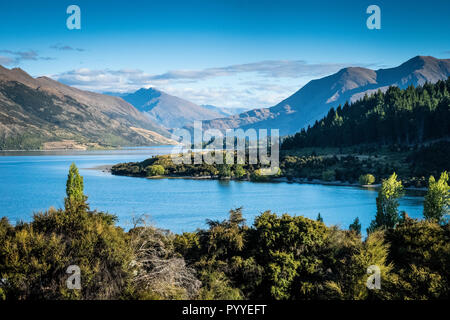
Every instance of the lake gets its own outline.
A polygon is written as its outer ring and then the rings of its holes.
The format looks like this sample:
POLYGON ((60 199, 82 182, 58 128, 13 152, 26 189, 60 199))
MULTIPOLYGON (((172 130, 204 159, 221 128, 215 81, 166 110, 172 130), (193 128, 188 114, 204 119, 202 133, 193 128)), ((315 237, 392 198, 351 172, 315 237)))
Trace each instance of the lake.
MULTIPOLYGON (((65 182, 70 164, 75 162, 84 178, 85 190, 91 208, 115 214, 119 217, 119 225, 127 229, 132 225, 133 218, 145 214, 149 215, 152 223, 158 227, 168 229, 177 233, 194 230, 205 226, 206 219, 217 220, 227 219, 229 209, 242 206, 245 219, 251 224, 255 216, 267 210, 281 214, 301 215, 315 219, 319 212, 328 226, 336 224, 346 228, 358 216, 365 231, 376 212, 376 191, 354 187, 331 186, 288 183, 255 183, 244 181, 193 180, 175 179, 151 179, 115 176, 103 171, 91 169, 99 166, 131 161, 141 161, 154 155, 170 153, 171 147, 148 147, 118 150, 96 151, 76 151, 46 152, 42 151, 24 152, 0 152, 0 217, 7 216, 13 224, 19 221, 30 221, 34 212, 45 210, 52 206, 58 208, 64 206, 65 182)), ((400 201, 400 210, 405 210, 411 217, 418 218, 422 216, 424 198, 408 192, 400 201)))

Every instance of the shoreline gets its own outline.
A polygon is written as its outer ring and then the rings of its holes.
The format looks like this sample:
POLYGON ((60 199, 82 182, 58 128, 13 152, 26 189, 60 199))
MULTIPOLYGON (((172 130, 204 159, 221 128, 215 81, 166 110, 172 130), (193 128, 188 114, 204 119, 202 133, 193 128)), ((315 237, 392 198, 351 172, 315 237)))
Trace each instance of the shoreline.
POLYGON ((85 151, 107 151, 124 150, 138 148, 143 148, 162 147, 173 146, 170 144, 159 144, 157 145, 134 146, 130 146, 104 147, 92 147, 83 149, 81 148, 55 148, 33 149, 2 149, 1 148, 0 153, 5 152, 53 152, 74 151, 78 151, 82 152, 85 151))
MULTIPOLYGON (((178 179, 201 180, 233 181, 242 181, 258 183, 293 183, 300 184, 323 185, 327 186, 350 187, 355 187, 365 189, 375 189, 379 188, 382 184, 365 185, 361 185, 357 183, 344 182, 338 181, 325 181, 316 179, 312 180, 308 180, 305 178, 293 178, 290 180, 285 177, 274 178, 270 180, 264 181, 252 181, 249 179, 234 179, 230 178, 226 179, 220 179, 216 177, 210 176, 165 176, 167 175, 159 176, 141 177, 137 176, 121 175, 117 176, 124 176, 138 178, 142 178, 151 180, 164 179, 178 179)), ((113 175, 111 172, 112 165, 103 165, 98 167, 86 168, 92 170, 100 170, 103 172, 107 172, 113 175)), ((421 188, 413 187, 406 187, 403 189, 410 191, 420 191, 424 192, 428 189, 424 187, 421 188)))
POLYGON ((111 173, 111 169, 113 165, 99 165, 99 166, 88 168, 81 168, 84 170, 99 170, 103 172, 111 173))

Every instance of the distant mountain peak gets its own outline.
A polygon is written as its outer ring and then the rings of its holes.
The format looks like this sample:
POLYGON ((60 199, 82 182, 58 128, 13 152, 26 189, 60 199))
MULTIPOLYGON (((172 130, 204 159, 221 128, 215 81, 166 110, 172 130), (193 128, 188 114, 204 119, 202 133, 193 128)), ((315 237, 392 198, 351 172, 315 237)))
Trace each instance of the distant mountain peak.
MULTIPOLYGON (((133 95, 137 98, 139 98, 143 100, 142 104, 143 103, 149 99, 151 99, 159 97, 163 94, 163 92, 152 87, 148 88, 142 88, 131 94, 133 95)), ((139 104, 141 103, 139 102, 138 102, 139 104)))
POLYGON ((191 123, 196 120, 205 120, 223 117, 221 113, 198 105, 186 100, 166 93, 158 89, 151 87, 149 88, 142 88, 133 93, 122 96, 123 99, 131 104, 139 110, 143 112, 151 119, 161 124, 167 128, 181 128, 191 123))
POLYGON ((150 88, 142 88, 138 89, 135 93, 162 93, 162 91, 157 89, 153 87, 148 87, 150 88))

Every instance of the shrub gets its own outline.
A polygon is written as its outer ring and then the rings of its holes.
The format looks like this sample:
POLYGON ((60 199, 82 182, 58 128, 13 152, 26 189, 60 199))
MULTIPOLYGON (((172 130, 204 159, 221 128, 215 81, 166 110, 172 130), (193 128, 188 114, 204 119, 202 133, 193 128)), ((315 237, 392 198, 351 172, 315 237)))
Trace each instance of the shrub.
POLYGON ((245 169, 244 169, 242 165, 236 165, 234 170, 234 174, 236 178, 240 178, 244 177, 247 173, 245 169))
POLYGON ((161 165, 151 165, 146 168, 147 176, 159 176, 164 175, 165 171, 164 167, 161 165))
POLYGON ((322 172, 322 180, 327 181, 334 181, 335 179, 335 171, 333 170, 327 170, 322 172))
POLYGON ((448 173, 444 171, 437 182, 432 175, 429 179, 429 185, 427 193, 425 197, 424 206, 424 217, 427 219, 433 219, 439 222, 444 222, 446 219, 446 215, 448 215, 448 208, 450 204, 450 188, 448 183, 449 179, 448 173))
POLYGON ((371 174, 364 174, 366 175, 361 175, 359 178, 359 184, 364 185, 370 185, 374 183, 375 181, 375 177, 371 174))

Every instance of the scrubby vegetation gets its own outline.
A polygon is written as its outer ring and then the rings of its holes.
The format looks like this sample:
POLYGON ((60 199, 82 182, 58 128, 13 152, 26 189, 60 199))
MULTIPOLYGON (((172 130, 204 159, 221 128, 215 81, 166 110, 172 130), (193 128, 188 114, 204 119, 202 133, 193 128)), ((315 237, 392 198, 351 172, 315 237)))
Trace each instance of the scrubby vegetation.
POLYGON ((374 183, 375 181, 375 177, 371 174, 364 174, 366 175, 361 175, 359 178, 359 183, 362 185, 370 185, 374 183))
MULTIPOLYGON (((206 177, 218 179, 234 179, 238 180, 267 181, 264 175, 261 174, 261 165, 257 164, 253 165, 248 163, 244 164, 232 164, 222 163, 224 164, 207 164, 204 162, 195 165, 193 160, 191 164, 174 164, 170 155, 164 155, 162 156, 156 156, 141 162, 122 163, 115 165, 111 168, 111 172, 116 175, 124 175, 140 177, 162 176, 173 177, 206 177)), ((195 155, 191 154, 191 158, 194 159, 195 155)), ((279 177, 281 170, 279 174, 272 177, 279 177)))
POLYGON ((300 179, 309 181, 316 180, 345 182, 364 185, 378 183, 383 179, 388 178, 391 173, 395 171, 402 180, 405 187, 416 187, 423 188, 427 186, 427 177, 431 175, 438 176, 442 170, 450 171, 450 141, 442 141, 437 143, 424 146, 420 148, 413 148, 393 146, 376 149, 368 147, 351 148, 343 150, 333 149, 328 150, 314 149, 308 149, 285 152, 281 154, 280 163, 280 169, 276 175, 270 176, 261 176, 259 169, 261 169, 261 165, 237 164, 210 165, 205 163, 199 164, 187 164, 175 165, 169 155, 157 156, 140 162, 120 163, 111 168, 112 174, 142 177, 154 176, 149 170, 155 166, 159 166, 160 174, 164 168, 163 175, 169 177, 207 177, 219 179, 230 179, 260 181, 268 181, 282 177, 289 180, 300 179))
POLYGON ((366 238, 361 237, 361 226, 357 218, 346 230, 324 224, 320 216, 315 221, 301 216, 280 215, 267 211, 259 215, 251 226, 246 224, 240 207, 230 211, 229 218, 223 221, 207 221, 208 228, 176 235, 144 224, 142 219, 135 221, 135 226, 127 232, 115 225, 117 218, 112 215, 91 210, 83 191, 83 180, 73 164, 67 178, 65 205, 64 209, 53 209, 35 215, 32 222, 12 226, 6 218, 0 219, 0 299, 224 299, 448 299, 450 295, 450 227, 448 221, 449 189, 447 173, 443 173, 438 181, 431 178, 425 206, 425 220, 415 220, 398 212, 397 197, 401 195, 402 183, 395 174, 382 182, 377 201, 377 214, 366 238), (366 285, 369 276, 366 269, 370 266, 377 266, 381 273, 381 288, 369 290, 366 285), (69 266, 80 267, 81 285, 79 289, 70 289, 67 284, 69 266))

